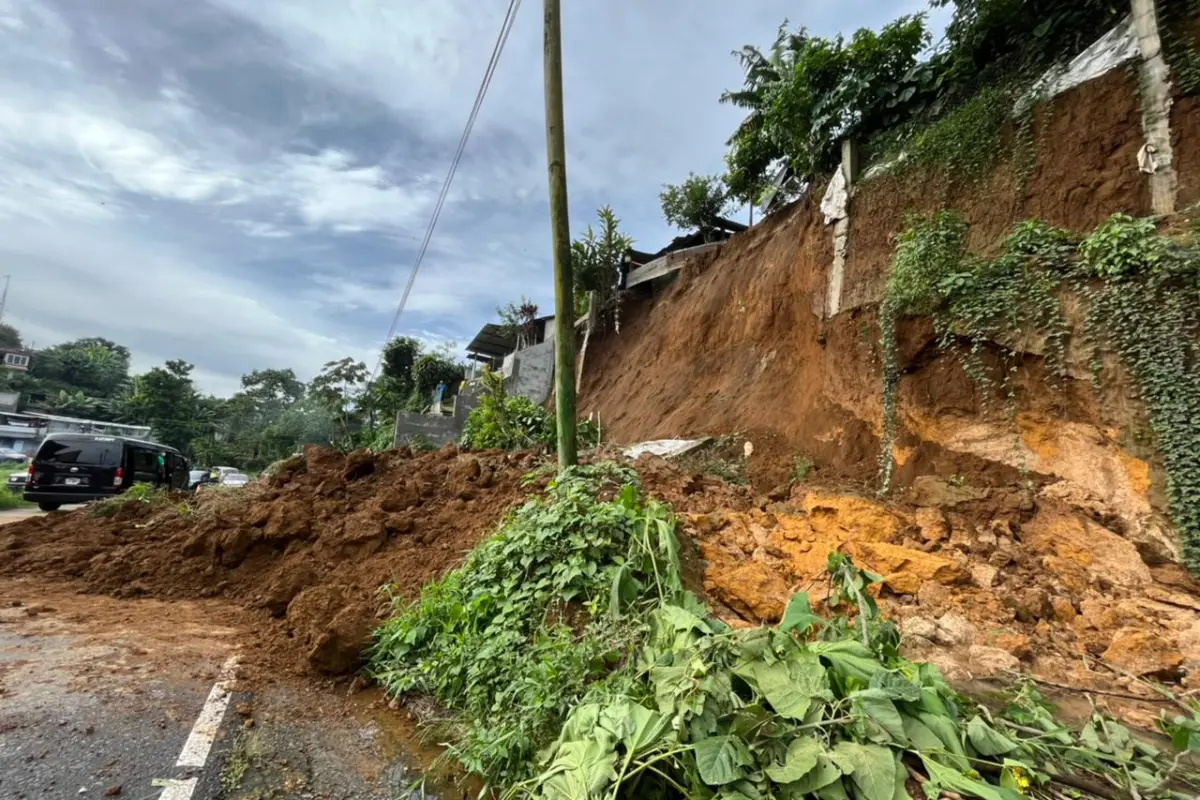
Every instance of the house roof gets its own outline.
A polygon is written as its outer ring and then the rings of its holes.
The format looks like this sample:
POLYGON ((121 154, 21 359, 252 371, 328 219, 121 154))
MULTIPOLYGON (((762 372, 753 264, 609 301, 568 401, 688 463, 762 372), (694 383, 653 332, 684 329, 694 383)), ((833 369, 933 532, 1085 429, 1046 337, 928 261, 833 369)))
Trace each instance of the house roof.
POLYGON ((507 335, 503 327, 489 322, 483 326, 475 337, 465 348, 467 352, 496 357, 504 356, 514 351, 516 347, 515 341, 507 335))

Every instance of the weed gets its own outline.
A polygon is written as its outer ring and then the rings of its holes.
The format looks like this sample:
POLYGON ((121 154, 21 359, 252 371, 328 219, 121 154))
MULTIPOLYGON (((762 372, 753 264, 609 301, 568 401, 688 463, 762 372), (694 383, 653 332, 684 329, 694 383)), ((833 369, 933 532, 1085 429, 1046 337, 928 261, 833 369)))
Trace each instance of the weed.
POLYGON ((808 458, 801 456, 796 456, 793 461, 792 467, 790 473, 790 477, 792 484, 799 484, 804 482, 812 470, 814 466, 813 462, 808 458))
MULTIPOLYGON (((416 691, 431 694, 455 714, 444 727, 452 736, 449 754, 508 798, 535 797, 544 800, 662 798, 844 798, 848 800, 898 800, 909 777, 919 780, 926 798, 944 793, 995 800, 1053 796, 1082 784, 1111 785, 1122 795, 1161 800, 1200 785, 1195 768, 1134 740, 1126 729, 1097 713, 1080 732, 1058 725, 1031 683, 1023 683, 998 713, 958 697, 934 666, 901 659, 897 627, 881 617, 868 587, 880 580, 838 552, 829 555, 829 607, 851 613, 818 617, 803 592, 792 597, 777 628, 731 630, 681 588, 674 525, 668 508, 642 499, 631 471, 604 464, 570 470, 510 517, 499 532, 379 630, 371 659, 373 674, 393 693, 416 691)), ((1164 720, 1164 730, 1185 750, 1200 729, 1193 717, 1164 720)))
MULTIPOLYGON (((466 422, 460 442, 464 448, 475 450, 491 449, 514 450, 536 448, 542 446, 555 450, 557 434, 555 419, 546 409, 523 395, 508 395, 502 375, 486 368, 481 379, 483 390, 478 407, 472 410, 466 422)), ((599 427, 585 420, 577 425, 577 440, 580 448, 596 447, 599 439, 599 427)))
POLYGON ((670 511, 660 504, 642 499, 634 472, 610 463, 571 468, 550 483, 545 497, 527 502, 504 523, 498 533, 471 553, 464 566, 425 588, 420 599, 381 627, 371 654, 371 671, 391 693, 420 692, 431 695, 457 715, 454 727, 462 731, 450 751, 467 769, 503 786, 531 777, 537 752, 553 741, 567 713, 593 684, 619 681, 643 624, 639 612, 647 603, 673 596, 681 590, 677 543, 670 511))
POLYGON ((227 759, 225 767, 220 776, 220 785, 224 794, 231 795, 239 789, 247 771, 254 759, 249 746, 249 735, 243 732, 236 739, 227 759))
POLYGON ((100 517, 110 517, 114 515, 128 504, 135 503, 150 505, 157 505, 168 501, 168 491, 161 487, 146 483, 136 483, 123 493, 106 498, 92 504, 89 511, 89 516, 100 517))

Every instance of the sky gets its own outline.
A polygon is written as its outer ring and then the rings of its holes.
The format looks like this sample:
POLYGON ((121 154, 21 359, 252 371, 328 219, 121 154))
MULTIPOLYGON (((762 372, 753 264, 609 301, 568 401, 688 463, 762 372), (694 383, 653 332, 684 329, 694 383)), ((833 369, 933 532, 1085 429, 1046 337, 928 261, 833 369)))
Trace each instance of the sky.
MULTIPOLYGON (((131 348, 135 372, 177 357, 194 364, 199 389, 223 396, 238 390, 240 376, 255 369, 289 367, 308 380, 328 361, 350 356, 374 366, 508 6, 497 0, 0 0, 0 275, 13 275, 4 318, 38 348, 78 337, 102 336, 131 348)), ((741 85, 741 70, 731 52, 747 43, 768 46, 783 19, 827 37, 924 9, 925 0, 655 0, 563 0, 564 96, 572 233, 579 233, 601 205, 610 204, 641 250, 659 250, 675 233, 662 220, 657 197, 663 184, 722 170, 725 142, 743 114, 716 101, 722 90, 741 85)), ((464 346, 499 306, 527 295, 549 313, 553 307, 542 88, 541 1, 524 0, 397 333, 464 346)))

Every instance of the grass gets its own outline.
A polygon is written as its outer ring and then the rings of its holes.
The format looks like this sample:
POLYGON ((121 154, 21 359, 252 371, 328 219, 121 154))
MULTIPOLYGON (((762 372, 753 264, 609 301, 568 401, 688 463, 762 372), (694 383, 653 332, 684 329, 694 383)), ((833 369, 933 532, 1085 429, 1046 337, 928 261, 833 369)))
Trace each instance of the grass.
POLYGON ((35 504, 25 501, 21 495, 7 490, 7 478, 13 474, 27 472, 28 466, 17 467, 0 469, 0 480, 3 484, 0 488, 0 510, 5 510, 25 508, 33 508, 35 504))
POLYGON ((802 456, 798 456, 794 459, 790 475, 791 481, 793 485, 803 483, 811 472, 814 466, 813 462, 807 458, 802 456))

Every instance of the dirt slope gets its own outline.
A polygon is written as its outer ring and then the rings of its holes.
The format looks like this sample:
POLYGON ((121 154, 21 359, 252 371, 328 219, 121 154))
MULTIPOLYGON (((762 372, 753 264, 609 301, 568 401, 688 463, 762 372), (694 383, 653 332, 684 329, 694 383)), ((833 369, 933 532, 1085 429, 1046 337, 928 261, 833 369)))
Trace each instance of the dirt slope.
MULTIPOLYGON (((740 432, 754 444, 749 474, 763 493, 785 482, 795 457, 807 458, 831 474, 870 487, 876 478, 882 423, 882 385, 877 306, 906 212, 954 208, 972 224, 972 247, 987 252, 1020 220, 1035 216, 1078 230, 1089 230, 1114 212, 1149 213, 1145 184, 1134 157, 1142 142, 1136 96, 1127 73, 1119 70, 1056 98, 1038 111, 1039 150, 1032 175, 1023 183, 1005 163, 978 183, 935 174, 884 177, 861 183, 854 197, 841 313, 826 318, 828 273, 833 260, 833 232, 819 211, 820 190, 728 242, 720 251, 693 258, 669 285, 651 291, 641 286, 625 295, 620 332, 606 331, 590 341, 578 407, 600 416, 607 436, 618 442, 740 432)), ((912 319, 898 331, 902 376, 897 392, 901 428, 893 451, 899 488, 929 474, 991 488, 1032 484, 1036 496, 1068 503, 1130 539, 1151 561, 1173 559, 1178 551, 1163 512, 1163 474, 1146 441, 1147 424, 1118 370, 1106 369, 1104 398, 1093 391, 1086 349, 1073 343, 1067 354, 1071 377, 1059 383, 1048 379, 1038 341, 1023 342, 1015 382, 1017 419, 1006 419, 1001 397, 984 398, 955 355, 938 349, 930 322, 912 319)), ((1187 155, 1179 177, 1184 185, 1200 185, 1200 167, 1187 155)), ((1180 130, 1196 131, 1200 118, 1177 119, 1180 130)))

